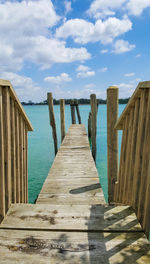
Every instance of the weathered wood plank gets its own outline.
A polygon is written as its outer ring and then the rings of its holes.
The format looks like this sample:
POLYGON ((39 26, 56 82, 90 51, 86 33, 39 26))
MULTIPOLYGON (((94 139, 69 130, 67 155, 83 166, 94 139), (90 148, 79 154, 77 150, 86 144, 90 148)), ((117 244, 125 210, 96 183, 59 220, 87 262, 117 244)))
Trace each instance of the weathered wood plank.
POLYGON ((43 230, 41 229, 58 230, 82 230, 86 231, 90 230, 97 231, 128 231, 142 231, 141 226, 138 222, 135 214, 132 209, 128 206, 118 206, 96 205, 58 205, 49 205, 39 204, 33 205, 29 204, 27 205, 13 204, 10 208, 2 223, 0 228, 15 228, 34 229, 43 230))
POLYGON ((150 251, 149 244, 146 239, 144 234, 140 232, 134 233, 109 233, 89 232, 85 233, 81 232, 48 232, 26 231, 4 230, 0 230, 0 248, 1 264, 31 263, 48 264, 64 263, 67 264, 92 264, 111 264, 122 263, 126 264, 131 263, 136 263, 141 264, 150 262, 150 251))

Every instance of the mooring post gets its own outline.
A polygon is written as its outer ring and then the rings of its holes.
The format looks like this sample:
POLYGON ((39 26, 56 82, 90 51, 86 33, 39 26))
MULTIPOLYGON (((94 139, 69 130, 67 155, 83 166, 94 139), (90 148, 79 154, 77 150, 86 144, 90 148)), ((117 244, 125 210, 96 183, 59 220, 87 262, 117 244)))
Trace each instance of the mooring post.
POLYGON ((90 140, 91 137, 91 112, 89 112, 88 123, 88 136, 90 140))
POLYGON ((76 108, 78 120, 78 123, 81 124, 81 118, 79 109, 78 102, 77 100, 74 100, 74 104, 76 108))
POLYGON ((56 126, 54 113, 53 100, 52 93, 48 93, 47 96, 47 100, 49 108, 50 124, 52 128, 52 131, 54 143, 55 155, 57 154, 57 149, 58 151, 57 146, 57 139, 56 126))
POLYGON ((92 141, 92 153, 94 161, 96 162, 96 137, 97 121, 97 103, 96 96, 95 94, 91 94, 90 96, 91 110, 91 119, 92 127, 91 125, 92 129, 91 137, 92 141))
POLYGON ((64 99, 60 99, 60 112, 61 126, 61 142, 62 142, 65 136, 65 100, 64 99))
POLYGON ((75 100, 70 100, 71 114, 72 120, 72 124, 76 124, 75 112, 74 101, 75 100))
POLYGON ((97 101, 97 114, 98 112, 99 100, 98 98, 97 101))
POLYGON ((115 182, 117 181, 118 169, 118 131, 114 128, 118 118, 118 87, 112 86, 107 89, 107 162, 108 168, 107 166, 108 182, 108 202, 110 203, 114 201, 114 192, 115 182))

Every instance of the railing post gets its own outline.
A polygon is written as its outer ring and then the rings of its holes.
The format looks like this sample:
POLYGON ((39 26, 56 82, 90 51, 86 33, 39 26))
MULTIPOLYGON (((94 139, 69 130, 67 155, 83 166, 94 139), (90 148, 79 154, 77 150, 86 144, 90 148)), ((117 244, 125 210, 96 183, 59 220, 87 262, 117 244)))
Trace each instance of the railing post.
POLYGON ((110 203, 114 201, 114 191, 115 181, 117 180, 118 168, 118 131, 114 129, 114 127, 117 121, 118 117, 118 88, 114 86, 112 86, 107 89, 107 162, 108 168, 107 166, 108 176, 108 202, 110 203))
POLYGON ((91 112, 89 112, 88 123, 88 136, 90 140, 91 137, 91 112))
POLYGON ((92 141, 92 153, 94 161, 96 162, 96 137, 97 121, 97 103, 96 96, 95 94, 91 94, 90 98, 91 108, 91 113, 92 133, 91 137, 92 141))
POLYGON ((76 108, 78 120, 78 123, 81 124, 81 118, 79 108, 78 101, 76 100, 74 100, 74 104, 76 108))
POLYGON ((60 99, 60 112, 61 126, 61 142, 62 142, 65 136, 65 100, 64 99, 60 99))
POLYGON ((71 100, 70 103, 71 110, 72 124, 76 124, 75 112, 74 101, 75 100, 71 100))
POLYGON ((57 149, 58 151, 57 146, 57 138, 56 129, 55 118, 54 113, 53 100, 52 93, 48 93, 47 96, 47 100, 49 108, 50 124, 52 128, 53 137, 54 141, 55 155, 57 154, 57 149))

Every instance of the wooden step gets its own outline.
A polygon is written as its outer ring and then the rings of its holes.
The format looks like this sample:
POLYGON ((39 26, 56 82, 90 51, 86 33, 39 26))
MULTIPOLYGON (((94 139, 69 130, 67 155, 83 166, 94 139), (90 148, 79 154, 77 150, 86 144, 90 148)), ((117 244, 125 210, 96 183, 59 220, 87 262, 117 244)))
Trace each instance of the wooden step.
POLYGON ((96 205, 91 206, 87 205, 54 205, 38 204, 34 205, 30 204, 13 204, 10 208, 0 227, 3 228, 37 229, 42 230, 42 229, 49 230, 67 230, 98 231, 104 232, 102 231, 124 232, 124 231, 128 232, 132 231, 137 232, 142 231, 141 226, 138 222, 135 214, 132 209, 128 206, 118 206, 96 205))

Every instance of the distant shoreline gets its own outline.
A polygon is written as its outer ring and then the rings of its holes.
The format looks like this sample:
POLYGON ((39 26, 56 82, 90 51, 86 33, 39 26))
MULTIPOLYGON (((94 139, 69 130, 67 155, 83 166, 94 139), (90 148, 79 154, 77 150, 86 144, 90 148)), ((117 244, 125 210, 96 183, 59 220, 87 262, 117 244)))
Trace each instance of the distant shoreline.
MULTIPOLYGON (((46 100, 42 102, 35 103, 30 100, 31 101, 25 102, 21 102, 22 105, 47 105, 47 100, 46 100)), ((90 103, 90 99, 86 99, 80 98, 82 99, 78 99, 78 104, 81 105, 89 105, 90 103)), ((119 99, 119 104, 127 104, 130 98, 126 98, 124 99, 119 99)), ((98 104, 103 105, 107 103, 107 101, 102 99, 96 99, 98 100, 98 104)), ((59 100, 54 99, 54 101, 53 99, 54 105, 58 105, 60 104, 59 100)), ((70 105, 70 100, 72 99, 65 99, 65 103, 66 105, 70 105)))

